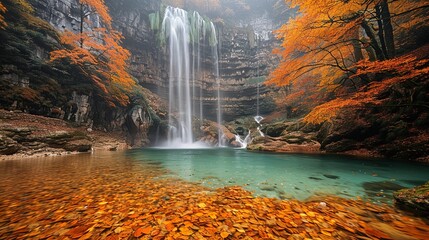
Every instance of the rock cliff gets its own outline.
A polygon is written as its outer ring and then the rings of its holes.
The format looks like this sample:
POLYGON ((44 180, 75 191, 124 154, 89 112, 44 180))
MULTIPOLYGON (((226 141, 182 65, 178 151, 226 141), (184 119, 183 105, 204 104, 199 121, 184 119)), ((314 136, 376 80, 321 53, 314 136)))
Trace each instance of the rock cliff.
MULTIPOLYGON (((85 76, 76 74, 74 69, 57 69, 49 63, 49 52, 59 47, 58 32, 66 30, 77 31, 79 27, 79 5, 77 0, 29 0, 36 16, 48 22, 50 27, 41 21, 15 18, 12 6, 8 14, 18 28, 10 28, 0 33, 3 44, 1 51, 0 74, 1 94, 0 101, 1 107, 11 110, 21 110, 29 113, 43 115, 63 119, 91 129, 99 129, 105 131, 124 131, 128 133, 128 140, 131 145, 140 146, 155 140, 155 132, 166 132, 162 129, 166 108, 161 99, 167 99, 168 91, 168 53, 157 44, 156 36, 150 28, 148 15, 160 9, 160 2, 147 0, 119 1, 109 0, 105 2, 111 10, 114 28, 122 32, 124 36, 123 45, 131 51, 130 71, 140 84, 160 97, 156 96, 149 92, 133 97, 131 103, 127 106, 112 108, 102 95, 93 88, 85 76), (31 22, 37 22, 38 26, 33 26, 31 22)), ((267 89, 263 86, 258 87, 278 60, 270 54, 275 41, 267 32, 263 37, 255 32, 251 25, 236 25, 217 23, 219 46, 218 45, 222 103, 225 120, 232 120, 242 115, 256 116, 258 100, 261 114, 272 111, 275 106, 266 94, 267 89), (260 99, 257 99, 257 92, 260 92, 260 99)), ((210 47, 206 46, 202 54, 202 73, 197 80, 197 91, 203 92, 204 117, 212 120, 216 119, 217 90, 216 79, 213 73, 213 59, 210 55, 210 47)), ((97 15, 91 15, 89 20, 100 25, 97 15)), ((9 0, 4 4, 14 4, 9 0)))
MULTIPOLYGON (((219 56, 219 65, 223 111, 225 120, 231 120, 243 115, 256 116, 257 92, 257 85, 264 80, 268 73, 277 63, 277 58, 271 54, 272 48, 276 46, 276 42, 266 28, 262 31, 266 34, 257 34, 252 25, 237 24, 237 25, 218 23, 216 25, 219 44, 218 48, 219 56)), ((150 29, 149 14, 160 9, 159 2, 141 0, 127 6, 123 1, 107 1, 117 29, 121 31, 125 37, 124 46, 131 51, 131 72, 138 80, 141 85, 147 88, 165 100, 168 98, 168 52, 159 46, 154 32, 150 29)), ((201 67, 202 73, 196 76, 196 92, 203 92, 204 116, 212 120, 216 120, 217 90, 216 78, 214 74, 213 60, 210 47, 203 45, 201 67)), ((273 110, 274 106, 271 99, 266 97, 266 88, 261 85, 260 94, 261 92, 260 107, 262 113, 267 113, 273 110)), ((260 21, 253 24, 257 27, 260 21)))
MULTIPOLYGON (((60 47, 58 32, 65 30, 76 30, 77 24, 78 5, 76 0, 35 0, 29 1, 34 9, 34 13, 27 12, 19 7, 21 6, 9 0, 4 2, 8 10, 6 16, 9 26, 13 26, 0 31, 0 38, 3 44, 0 48, 0 107, 10 110, 18 110, 34 114, 63 119, 89 129, 98 129, 104 131, 127 132, 129 143, 134 146, 140 146, 147 143, 147 135, 151 128, 157 128, 161 122, 156 113, 162 114, 161 104, 156 100, 150 101, 153 93, 147 92, 135 92, 126 106, 112 102, 108 96, 94 86, 93 82, 87 76, 83 75, 73 66, 63 66, 62 70, 49 62, 49 52, 60 47), (136 119, 136 111, 140 113, 136 119)), ((95 15, 90 20, 97 23, 98 19, 95 15)))

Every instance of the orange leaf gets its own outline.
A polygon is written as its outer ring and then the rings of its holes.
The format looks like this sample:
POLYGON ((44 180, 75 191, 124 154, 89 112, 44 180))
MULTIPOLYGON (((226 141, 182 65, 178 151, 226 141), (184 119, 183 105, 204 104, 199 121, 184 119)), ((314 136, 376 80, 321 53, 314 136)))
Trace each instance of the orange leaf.
POLYGON ((143 234, 143 229, 141 228, 139 228, 135 231, 134 236, 135 237, 137 238, 142 236, 143 234))
POLYGON ((181 235, 182 234, 186 236, 189 236, 193 234, 194 232, 190 229, 187 227, 184 226, 180 228, 181 235))
POLYGON ((147 227, 143 229, 142 228, 142 233, 147 235, 150 234, 153 228, 150 226, 147 227))
POLYGON ((221 236, 223 239, 227 238, 230 234, 227 232, 221 232, 221 236))
POLYGON ((170 232, 174 230, 175 226, 175 225, 169 222, 165 222, 164 225, 165 223, 165 227, 168 232, 170 232))

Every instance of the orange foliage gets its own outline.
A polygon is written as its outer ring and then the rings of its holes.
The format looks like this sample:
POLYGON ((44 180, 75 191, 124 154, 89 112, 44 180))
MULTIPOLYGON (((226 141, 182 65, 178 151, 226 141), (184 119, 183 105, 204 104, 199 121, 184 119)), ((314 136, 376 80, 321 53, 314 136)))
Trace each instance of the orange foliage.
MULTIPOLYGON (((367 105, 377 106, 382 106, 383 100, 378 98, 380 94, 401 83, 411 80, 417 80, 426 79, 429 74, 429 60, 416 58, 413 53, 411 54, 393 59, 379 62, 373 62, 365 61, 358 64, 359 69, 357 74, 373 74, 388 73, 392 77, 379 81, 374 81, 365 86, 359 91, 346 98, 338 98, 320 105, 313 109, 304 119, 304 121, 317 124, 327 121, 331 121, 339 112, 343 108, 355 108, 364 107, 367 105)), ((416 51, 422 51, 429 52, 429 46, 426 46, 416 51)))
POLYGON ((79 0, 80 3, 85 5, 89 7, 98 14, 106 25, 110 27, 111 21, 111 17, 108 12, 108 9, 104 2, 104 0, 79 0))
POLYGON ((7 10, 5 6, 0 2, 0 29, 2 29, 6 27, 7 25, 5 21, 3 14, 2 16, 1 14, 6 12, 7 10))
POLYGON ((384 29, 384 35, 378 29, 388 28, 387 19, 378 13, 382 5, 390 7, 389 18, 395 19, 396 28, 393 32, 398 35, 407 27, 416 29, 428 26, 428 4, 424 1, 403 0, 388 2, 383 0, 367 1, 352 0, 348 1, 329 0, 323 1, 301 0, 289 0, 290 6, 299 8, 300 14, 282 26, 275 32, 278 38, 282 40, 281 48, 272 52, 279 55, 283 58, 279 65, 271 74, 267 83, 279 86, 287 86, 293 89, 292 94, 284 99, 286 103, 291 100, 305 102, 313 102, 309 98, 301 96, 316 96, 313 91, 320 91, 338 98, 317 107, 304 119, 309 122, 318 123, 328 120, 337 114, 341 108, 349 106, 357 106, 374 100, 374 96, 385 89, 391 84, 427 74, 427 69, 421 67, 427 64, 425 60, 419 61, 411 56, 395 58, 393 39, 387 39, 389 32, 384 29), (317 84, 317 88, 310 88, 298 83, 312 77, 317 84), (373 83, 365 87, 374 77, 376 73, 385 77, 390 76, 385 81, 373 83), (363 97, 360 93, 352 94, 359 89, 364 92, 363 97), (412 20, 411 26, 406 24, 412 20), (374 30, 378 32, 371 35, 374 30), (393 45, 393 54, 391 50, 393 45))
MULTIPOLYGON (((110 23, 111 19, 107 12, 107 8, 102 1, 95 1, 83 0, 80 2, 86 4, 93 9, 102 12, 98 12, 106 24, 107 28, 94 28, 89 31, 83 31, 80 33, 76 33, 68 31, 64 32, 61 37, 61 41, 67 48, 56 50, 51 52, 51 61, 62 59, 67 59, 72 64, 79 66, 83 73, 93 80, 94 84, 105 93, 110 93, 115 101, 123 105, 127 104, 128 98, 125 93, 130 90, 135 84, 135 82, 127 71, 128 63, 127 61, 130 56, 129 51, 120 45, 122 38, 122 34, 110 28, 110 23), (97 75, 93 74, 94 69, 97 75)), ((111 103, 112 107, 115 104, 111 103)))

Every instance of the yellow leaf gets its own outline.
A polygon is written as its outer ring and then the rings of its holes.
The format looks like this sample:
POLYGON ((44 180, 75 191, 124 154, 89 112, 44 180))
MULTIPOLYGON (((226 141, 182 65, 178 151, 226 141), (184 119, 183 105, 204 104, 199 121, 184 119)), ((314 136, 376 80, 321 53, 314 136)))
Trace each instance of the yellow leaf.
POLYGON ((224 239, 228 237, 229 235, 229 233, 227 232, 221 232, 221 237, 224 239))
POLYGON ((210 218, 215 219, 217 218, 217 216, 215 212, 211 212, 208 214, 210 218))
POLYGON ((182 235, 189 236, 193 234, 194 232, 190 229, 187 227, 184 226, 180 228, 180 231, 182 235))
POLYGON ((204 203, 200 203, 197 205, 201 208, 205 208, 206 206, 206 204, 204 203))

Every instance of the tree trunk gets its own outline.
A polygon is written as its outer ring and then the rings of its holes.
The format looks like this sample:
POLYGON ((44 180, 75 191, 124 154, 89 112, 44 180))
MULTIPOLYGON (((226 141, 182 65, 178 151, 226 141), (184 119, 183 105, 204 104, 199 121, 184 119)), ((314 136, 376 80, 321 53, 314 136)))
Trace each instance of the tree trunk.
POLYGON ((361 25, 365 31, 370 40, 370 44, 373 49, 374 49, 377 60, 379 60, 381 61, 386 59, 381 48, 380 49, 379 43, 378 43, 374 33, 366 20, 363 20, 361 24, 361 25))
POLYGON ((80 5, 80 32, 81 36, 80 41, 80 47, 83 48, 83 41, 84 41, 82 36, 83 32, 84 28, 83 30, 84 24, 84 7, 82 3, 80 5))
POLYGON ((394 40, 393 27, 391 21, 391 15, 389 9, 387 0, 383 0, 380 4, 381 8, 381 14, 384 27, 384 35, 386 43, 387 51, 387 57, 391 59, 392 58, 394 58, 396 54, 394 40))
POLYGON ((358 62, 364 59, 362 52, 361 44, 360 40, 359 27, 357 27, 353 30, 354 36, 355 39, 352 42, 353 47, 354 51, 355 62, 358 62))
POLYGON ((387 51, 385 38, 384 33, 383 18, 381 12, 381 5, 376 5, 376 15, 378 27, 379 27, 378 31, 378 35, 383 53, 386 57, 387 59, 388 57, 388 53, 387 51))

